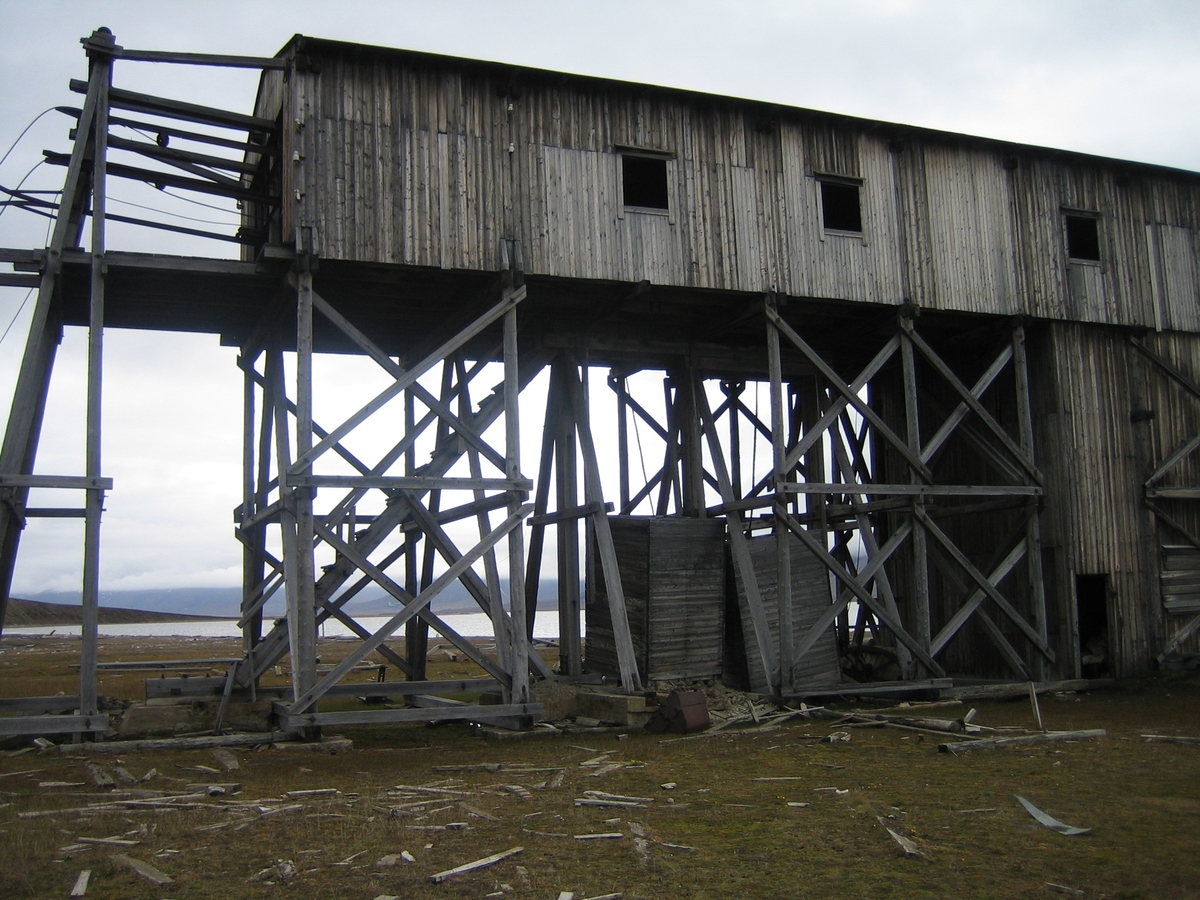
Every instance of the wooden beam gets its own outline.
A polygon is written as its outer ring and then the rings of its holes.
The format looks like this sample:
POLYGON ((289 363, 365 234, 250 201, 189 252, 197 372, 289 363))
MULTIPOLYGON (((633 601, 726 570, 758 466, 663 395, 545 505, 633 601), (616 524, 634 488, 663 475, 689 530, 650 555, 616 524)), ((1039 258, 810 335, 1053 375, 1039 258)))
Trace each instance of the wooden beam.
MULTIPOLYGON (((271 132, 277 127, 274 120, 236 113, 201 105, 167 99, 120 89, 112 89, 109 93, 109 103, 113 107, 223 127, 249 131, 271 132)), ((88 83, 72 78, 69 85, 71 91, 78 93, 87 93, 88 83)))
MULTIPOLYGON (((834 400, 830 407, 789 452, 785 463, 788 469, 794 468, 823 435, 836 421, 848 402, 844 395, 834 400)), ((870 362, 849 385, 849 390, 856 395, 883 367, 892 357, 900 345, 900 336, 893 335, 870 362)))
POLYGON ((838 577, 875 616, 884 625, 891 631, 898 641, 902 642, 925 667, 929 672, 942 677, 945 673, 942 668, 898 622, 888 614, 886 610, 866 589, 859 579, 852 575, 822 546, 804 529, 788 515, 787 520, 792 532, 797 535, 834 575, 838 577))
MULTIPOLYGON (((736 511, 727 516, 731 555, 736 574, 741 580, 754 633, 753 650, 758 653, 758 661, 767 679, 778 672, 778 657, 770 633, 766 612, 740 514, 736 511)), ((720 487, 723 502, 728 505, 736 502, 716 427, 705 393, 701 390, 697 396, 698 411, 720 487)), ((747 655, 752 652, 752 647, 746 646, 747 655)))
POLYGON ((278 57, 265 58, 257 57, 163 51, 136 50, 123 48, 116 54, 121 60, 239 68, 274 69, 285 69, 289 64, 289 59, 278 57))
POLYGON ((519 304, 527 294, 523 286, 514 290, 506 290, 501 301, 445 342, 380 393, 336 428, 307 454, 298 458, 292 469, 296 470, 310 463, 397 395, 408 388, 433 365, 442 360, 519 304))
MULTIPOLYGON (((643 689, 632 641, 624 595, 615 548, 607 515, 599 512, 593 518, 596 545, 600 558, 618 659, 618 666, 623 688, 628 693, 635 693, 643 689)), ((591 432, 589 411, 583 388, 575 365, 571 364, 565 371, 574 423, 584 464, 584 493, 586 502, 604 504, 598 462, 591 432)))
POLYGON ((791 482, 778 486, 780 493, 822 494, 843 494, 854 492, 870 496, 892 495, 922 497, 957 496, 1037 497, 1043 494, 1043 488, 1037 485, 961 485, 854 483, 840 482, 823 483, 804 482, 791 482))
MULTIPOLYGON (((993 582, 987 578, 928 516, 923 510, 918 509, 914 512, 924 526, 976 583, 1026 635, 1048 661, 1054 662, 1054 652, 1048 645, 998 590, 993 582)), ((1023 538, 1020 546, 1024 547, 1025 543, 1023 538)))
POLYGON ((392 617, 368 640, 363 642, 334 667, 324 678, 298 698, 291 708, 291 714, 302 713, 343 677, 401 626, 429 604, 442 590, 455 580, 487 551, 521 523, 533 508, 533 504, 524 504, 426 588, 403 609, 392 617))
POLYGON ((959 394, 962 399, 993 433, 1009 451, 1033 481, 1040 485, 1043 481, 1041 473, 1022 448, 1016 443, 942 359, 919 335, 908 320, 901 319, 900 324, 915 346, 944 378, 959 394))

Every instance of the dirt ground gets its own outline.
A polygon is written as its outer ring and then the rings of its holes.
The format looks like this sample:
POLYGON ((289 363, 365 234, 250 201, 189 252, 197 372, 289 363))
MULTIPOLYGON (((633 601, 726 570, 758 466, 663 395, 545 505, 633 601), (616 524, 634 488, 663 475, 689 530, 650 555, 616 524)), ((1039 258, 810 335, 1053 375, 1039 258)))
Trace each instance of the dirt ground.
MULTIPOLYGON (((488 741, 464 725, 344 728, 355 749, 335 753, 286 747, 232 748, 239 767, 229 772, 211 749, 86 756, 77 750, 0 754, 0 897, 67 897, 81 870, 91 870, 88 898, 414 898, 555 897, 568 890, 579 900, 619 893, 628 898, 831 897, 1017 898, 1021 897, 1200 898, 1200 744, 1147 742, 1142 734, 1200 736, 1200 681, 1193 672, 1124 682, 1112 690, 1042 697, 1041 712, 1049 730, 1107 729, 1104 738, 951 755, 936 750, 942 737, 890 728, 854 728, 828 720, 803 720, 683 739, 637 731, 539 735, 504 741, 488 741), (1091 832, 1067 837, 1041 826, 1017 802, 1020 794, 1056 819, 1091 832), (521 850, 491 866, 433 884, 430 876, 516 847, 521 850), (118 767, 139 782, 101 791, 90 781, 89 758, 114 775, 118 767), (119 855, 150 864, 173 880, 160 886, 137 874, 119 855), (887 829, 912 842, 919 855, 908 856, 887 829), (850 741, 821 742, 832 731, 847 732, 850 741), (209 797, 208 784, 225 784, 226 794, 209 797)), ((9 638, 0 651, 0 693, 11 695, 75 692, 72 642, 9 638)), ((122 639, 106 643, 101 659, 223 657, 236 650, 232 642, 122 639)), ((1034 727, 1031 706, 1025 701, 969 703, 928 713, 957 718, 976 706, 974 722, 991 728, 1034 727)), ((110 696, 141 697, 141 676, 107 676, 100 690, 110 696)), ((474 674, 448 658, 431 666, 431 678, 474 674)))

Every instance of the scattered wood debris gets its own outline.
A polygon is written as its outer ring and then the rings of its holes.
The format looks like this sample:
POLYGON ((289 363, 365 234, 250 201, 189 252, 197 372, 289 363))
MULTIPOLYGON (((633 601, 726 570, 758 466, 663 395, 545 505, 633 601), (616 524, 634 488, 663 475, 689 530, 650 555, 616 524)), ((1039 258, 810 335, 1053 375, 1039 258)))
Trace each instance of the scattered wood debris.
POLYGON ((222 748, 218 748, 213 751, 213 755, 221 766, 227 772, 236 771, 240 769, 240 764, 236 756, 229 751, 222 748))
POLYGON ((104 838, 79 837, 74 840, 78 843, 91 845, 119 847, 131 847, 139 845, 141 841, 135 840, 130 840, 115 836, 104 838))
POLYGON ((1163 742, 1181 744, 1200 744, 1200 737, 1195 737, 1172 735, 1144 734, 1139 735, 1148 742, 1163 742))
POLYGON ((117 854, 110 857, 111 861, 118 865, 124 866, 133 869, 137 874, 156 885, 173 884, 173 879, 168 875, 147 862, 121 854, 117 854))
POLYGON ((1086 893, 1083 890, 1051 882, 1045 882, 1044 886, 1051 891, 1067 895, 1081 897, 1086 893))
POLYGON ((90 878, 91 874, 91 869, 83 869, 79 874, 70 892, 69 897, 74 898, 81 898, 85 896, 90 878))
POLYGON ((1105 737, 1107 733, 1105 729, 1088 729, 1090 730, 1040 733, 1004 738, 972 740, 939 744, 939 752, 956 754, 972 751, 1050 742, 1069 741, 1105 737))
POLYGON ((489 867, 522 852, 524 848, 519 846, 429 876, 430 881, 434 883, 442 883, 450 878, 489 867))
POLYGON ((902 850, 906 858, 916 858, 926 856, 912 840, 894 830, 888 826, 886 820, 882 817, 876 817, 879 822, 902 850))
POLYGON ((606 833, 597 833, 579 834, 573 835, 574 839, 581 841, 615 839, 619 839, 624 837, 623 833, 619 832, 608 832, 606 833))
POLYGON ((108 789, 115 788, 115 781, 103 768, 89 761, 85 763, 85 767, 93 783, 98 787, 102 789, 108 789))
POLYGON ((1089 834, 1092 828, 1080 828, 1067 825, 1050 816, 1038 808, 1025 798, 1019 795, 1015 795, 1017 799, 1030 815, 1044 826, 1065 836, 1075 836, 1089 834))
POLYGON ((460 801, 457 806, 473 816, 494 822, 501 822, 502 819, 467 803, 460 801))

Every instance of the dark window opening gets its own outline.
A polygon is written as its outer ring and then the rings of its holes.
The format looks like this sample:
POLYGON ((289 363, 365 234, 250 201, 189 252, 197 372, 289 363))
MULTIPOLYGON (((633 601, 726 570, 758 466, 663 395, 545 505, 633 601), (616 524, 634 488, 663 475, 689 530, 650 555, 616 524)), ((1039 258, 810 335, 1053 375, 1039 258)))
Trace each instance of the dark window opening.
POLYGON ((1066 224, 1068 255, 1071 259, 1094 261, 1100 261, 1100 249, 1098 233, 1098 219, 1088 216, 1066 215, 1066 224))
POLYGON ((827 230, 862 233, 862 224, 859 191, 858 185, 821 181, 822 219, 824 228, 827 230))
POLYGON ((1076 597, 1079 634, 1081 669, 1084 677, 1099 677, 1111 673, 1107 608, 1108 592, 1108 576, 1104 574, 1076 575, 1076 597))
POLYGON ((669 200, 667 170, 667 160, 663 158, 645 157, 622 155, 623 194, 625 206, 661 210, 669 210, 669 200))

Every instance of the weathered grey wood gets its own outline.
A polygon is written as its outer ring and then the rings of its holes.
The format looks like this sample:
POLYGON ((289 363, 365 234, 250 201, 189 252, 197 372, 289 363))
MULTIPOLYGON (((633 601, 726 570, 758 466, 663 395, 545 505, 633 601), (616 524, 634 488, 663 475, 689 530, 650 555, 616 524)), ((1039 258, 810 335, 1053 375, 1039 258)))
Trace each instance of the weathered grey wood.
POLYGON ((276 705, 280 721, 291 728, 320 727, 324 726, 399 723, 469 721, 484 722, 515 717, 532 717, 536 719, 544 715, 544 707, 539 703, 520 704, 476 705, 455 703, 450 705, 436 705, 428 708, 359 710, 342 712, 308 713, 290 713, 284 703, 276 705))
MULTIPOLYGON (((931 639, 931 615, 926 534, 919 524, 914 524, 912 534, 910 587, 912 596, 912 630, 924 649, 929 650, 931 639)), ((906 430, 910 450, 921 453, 921 446, 919 405, 914 354, 912 344, 905 333, 901 333, 902 374, 903 378, 906 430)), ((910 481, 915 485, 921 483, 918 474, 912 471, 910 481)), ((905 677, 913 677, 915 673, 910 664, 905 670, 905 677)), ((921 501, 919 496, 913 502, 920 505, 921 501)))
MULTIPOLYGON (((607 515, 598 512, 593 518, 596 543, 606 588, 623 690, 633 693, 641 690, 641 679, 634 654, 620 572, 607 515)), ((604 504, 597 457, 592 437, 589 409, 574 363, 566 373, 574 422, 584 465, 584 490, 586 502, 604 504)))
MULTIPOLYGON (((786 468, 790 470, 813 448, 823 435, 836 421, 848 402, 845 396, 840 396, 832 402, 830 407, 809 429, 796 445, 789 451, 786 461, 786 468)), ((856 395, 883 367, 892 357, 900 345, 900 338, 894 335, 848 386, 850 391, 856 395)))
MULTIPOLYGON (((922 497, 955 496, 979 496, 1019 497, 1040 496, 1044 491, 1039 485, 951 485, 870 483, 862 485, 861 493, 870 496, 892 495, 922 497)), ((780 492, 808 494, 838 494, 845 488, 844 482, 791 482, 779 486, 780 492)))
POLYGON ((287 59, 279 57, 264 58, 256 57, 163 51, 138 50, 122 48, 117 55, 123 60, 170 63, 190 65, 266 69, 283 69, 289 64, 287 59))
POLYGON ((915 511, 918 518, 929 532, 980 587, 1001 609, 1037 648, 1042 655, 1050 662, 1054 662, 1054 652, 1040 636, 997 589, 928 516, 924 511, 919 509, 915 511))
MULTIPOLYGON (((859 538, 866 549, 868 561, 879 554, 880 548, 870 519, 862 508, 861 497, 855 492, 849 492, 849 498, 855 511, 859 538)), ((897 622, 903 622, 899 608, 885 567, 880 566, 873 577, 879 593, 890 616, 897 622)), ((834 455, 843 471, 850 471, 850 463, 841 431, 834 431, 833 442, 834 455)), ((901 643, 896 649, 898 661, 902 672, 911 676, 914 671, 912 659, 905 647, 901 643)))
POLYGON ((923 461, 909 450, 907 444, 899 438, 873 409, 859 397, 857 392, 844 383, 842 379, 791 326, 772 310, 766 309, 767 318, 789 342, 799 349, 822 374, 837 393, 872 425, 877 435, 889 444, 906 459, 911 467, 927 481, 932 481, 932 475, 923 461))
POLYGON ((85 897, 91 874, 91 869, 85 869, 80 871, 74 884, 68 897, 75 898, 85 897))
POLYGON ((121 854, 117 854, 110 857, 113 862, 129 868, 148 881, 157 886, 174 883, 173 879, 168 875, 147 862, 121 854))
MULTIPOLYGON (((49 245, 8 417, 3 444, 0 448, 0 476, 27 476, 33 471, 50 378, 61 333, 61 309, 55 299, 62 268, 62 255, 66 247, 79 242, 83 213, 88 204, 90 191, 84 169, 97 110, 110 81, 108 61, 102 60, 91 71, 75 143, 70 159, 58 213, 49 245)), ((25 506, 28 490, 20 489, 7 494, 14 503, 0 502, 0 630, 4 621, 21 532, 17 506, 25 506)))
POLYGON ((856 596, 913 654, 932 674, 943 677, 945 671, 894 618, 890 616, 887 612, 866 589, 860 580, 849 573, 836 559, 789 516, 787 520, 789 529, 800 538, 834 575, 838 577, 856 596))
MULTIPOLYGON (((786 519, 786 510, 778 501, 773 508, 775 513, 773 528, 775 540, 779 654, 778 660, 779 670, 771 676, 776 689, 783 694, 790 694, 794 688, 795 659, 792 646, 794 637, 790 543, 786 519)), ((764 297, 764 306, 767 313, 767 341, 771 415, 771 437, 774 476, 773 484, 778 497, 780 484, 788 480, 789 471, 786 465, 787 447, 787 425, 785 421, 779 331, 773 320, 778 317, 774 296, 769 294, 764 297)))
MULTIPOLYGON (((510 629, 511 689, 508 695, 511 703, 524 704, 530 702, 529 679, 529 633, 523 625, 526 621, 525 598, 525 543, 524 528, 518 527, 508 532, 510 610, 515 627, 510 629)), ((520 383, 518 357, 517 313, 515 306, 509 306, 504 315, 504 376, 503 391, 504 401, 506 478, 514 482, 522 480, 520 450, 519 404, 520 383)), ((518 515, 522 503, 528 496, 528 488, 524 491, 514 490, 510 495, 509 516, 518 515)), ((532 512, 534 504, 528 504, 524 516, 532 512)), ((502 638, 498 629, 497 640, 502 638)))
MULTIPOLYGON (((933 640, 930 647, 930 653, 936 657, 977 609, 987 595, 982 589, 977 589, 959 608, 933 640)), ((1026 539, 1021 539, 989 575, 988 580, 993 584, 998 584, 1023 558, 1027 549, 1026 539)))
POLYGON ((1091 729, 1086 730, 1063 732, 1053 732, 1005 738, 973 740, 940 744, 938 750, 943 753, 952 753, 956 755, 966 752, 995 749, 1012 746, 1025 746, 1033 744, 1052 742, 1075 741, 1104 737, 1108 734, 1105 729, 1091 729))
POLYGON ((0 736, 19 735, 41 735, 103 733, 109 729, 109 716, 102 715, 48 715, 0 717, 0 736))
POLYGON ((291 709, 293 715, 303 712, 365 657, 371 653, 397 629, 428 605, 439 592, 456 579, 471 565, 514 528, 532 511, 533 504, 526 504, 520 507, 478 544, 465 554, 404 608, 390 619, 369 639, 363 642, 349 654, 329 673, 304 694, 298 696, 291 709))
POLYGON ((453 877, 486 868, 522 852, 523 847, 515 847, 508 850, 447 870, 428 876, 433 883, 441 883, 453 877))
MULTIPOLYGON (((583 658, 582 639, 579 625, 580 603, 579 576, 579 531, 577 519, 569 519, 556 522, 556 534, 558 558, 558 610, 560 645, 560 670, 574 679, 582 675, 583 658)), ((573 407, 571 381, 574 377, 574 369, 568 357, 560 356, 552 366, 550 395, 547 399, 547 417, 554 416, 553 439, 555 443, 556 503, 558 510, 578 509, 579 495, 577 464, 577 436, 573 407)), ((607 508, 591 507, 594 513, 603 515, 607 508)))
POLYGON ((505 294, 497 304, 430 353, 419 363, 406 371, 404 376, 382 391, 376 397, 334 429, 305 455, 297 458, 292 467, 297 473, 364 421, 398 394, 412 386, 420 376, 507 313, 525 298, 526 290, 523 286, 505 294))
POLYGON ((11 713, 37 714, 51 712, 63 712, 77 710, 80 704, 79 696, 62 695, 64 696, 44 697, 0 698, 0 712, 11 713))
MULTIPOLYGON (((1027 576, 1029 581, 1029 601, 1034 620, 1034 626, 1042 642, 1049 646, 1048 620, 1042 559, 1040 512, 1037 502, 1029 501, 1026 511, 1027 576)), ((1016 394, 1021 448, 1031 462, 1036 462, 1033 423, 1025 333, 1023 326, 1018 325, 1013 330, 1012 343, 1014 359, 1015 389, 1016 394)), ((1046 678, 1046 670, 1042 656, 1034 659, 1035 675, 1040 682, 1046 678)))
MULTIPOLYGON (((736 513, 728 518, 731 555, 736 575, 741 580, 754 633, 754 645, 747 645, 747 655, 756 651, 764 673, 778 672, 778 657, 770 635, 770 630, 741 517, 736 513)), ((717 477, 723 502, 727 504, 735 501, 735 493, 730 480, 711 411, 705 393, 699 390, 697 398, 698 411, 717 477)))

